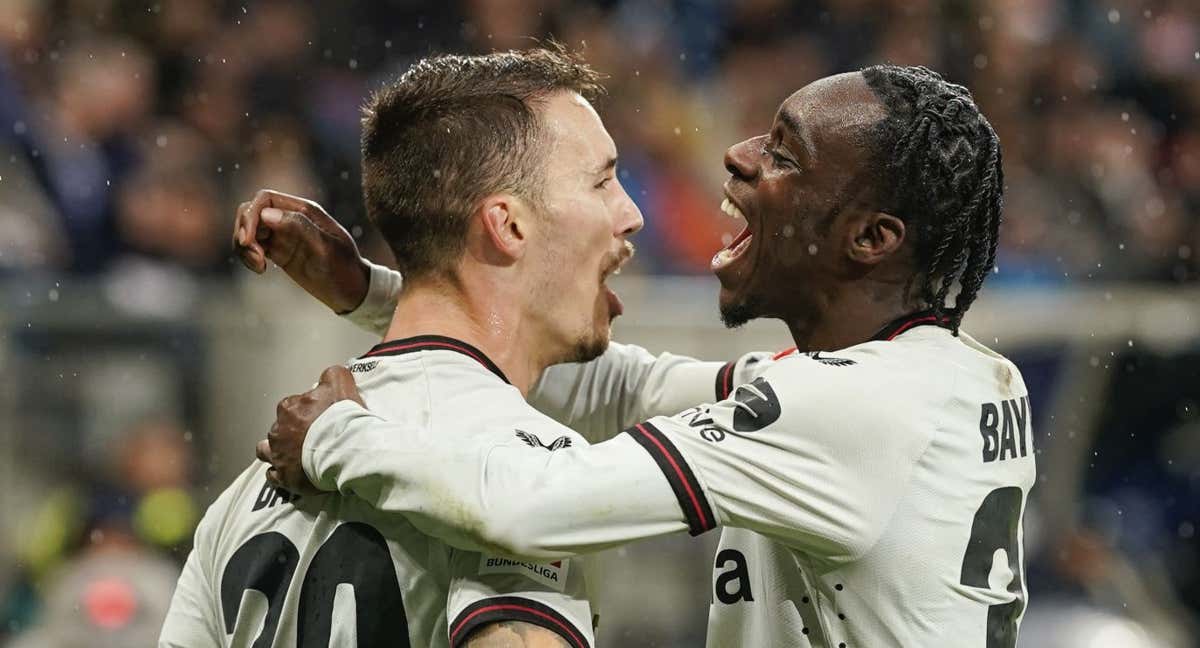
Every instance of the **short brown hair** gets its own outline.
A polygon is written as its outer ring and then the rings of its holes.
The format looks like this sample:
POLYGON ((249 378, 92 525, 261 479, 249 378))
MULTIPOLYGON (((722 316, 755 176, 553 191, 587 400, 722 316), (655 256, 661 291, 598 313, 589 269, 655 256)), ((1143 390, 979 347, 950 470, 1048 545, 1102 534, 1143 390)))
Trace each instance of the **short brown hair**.
POLYGON ((393 250, 401 272, 410 278, 446 272, 463 251, 469 215, 479 201, 491 193, 506 191, 537 202, 541 187, 541 167, 546 152, 541 144, 541 123, 532 103, 558 91, 574 91, 590 99, 603 92, 597 72, 555 42, 544 47, 477 56, 443 55, 420 60, 396 81, 375 92, 364 109, 362 140, 363 193, 367 214, 393 250))

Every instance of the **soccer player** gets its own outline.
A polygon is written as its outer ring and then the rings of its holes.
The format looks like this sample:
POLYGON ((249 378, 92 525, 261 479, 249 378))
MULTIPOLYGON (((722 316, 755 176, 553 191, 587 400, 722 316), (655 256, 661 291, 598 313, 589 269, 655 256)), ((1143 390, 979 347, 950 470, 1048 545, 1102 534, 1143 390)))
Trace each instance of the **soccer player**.
MULTIPOLYGON (((615 178, 616 148, 586 97, 601 90, 593 70, 553 48, 473 57, 447 56, 423 60, 372 98, 365 114, 362 147, 367 212, 400 257, 406 286, 384 341, 352 364, 365 404, 391 420, 414 426, 439 425, 443 441, 468 447, 505 442, 529 418, 521 390, 539 364, 591 359, 605 347, 610 321, 621 307, 603 281, 633 253, 625 238, 642 227, 641 214, 615 178)), ((357 496, 311 491, 297 498, 266 482, 267 465, 255 462, 217 499, 201 522, 159 641, 162 647, 332 647, 468 646, 475 648, 530 646, 592 647, 596 611, 588 600, 585 561, 564 559, 538 565, 452 548, 422 531, 440 526, 441 507, 433 518, 390 516, 357 496)), ((264 192, 254 205, 271 208, 305 209, 295 198, 264 192)), ((559 437, 545 439, 551 449, 586 443, 581 436, 565 428, 559 437)), ((281 236, 266 248, 288 254, 281 236)), ((295 399, 288 405, 302 408, 307 400, 295 399)))
MULTIPOLYGON (((270 459, 284 485, 357 493, 385 512, 422 516, 432 533, 464 547, 483 547, 528 560, 556 559, 666 533, 726 527, 715 560, 709 646, 1013 646, 1025 607, 1021 518, 1036 471, 1027 392, 1016 366, 959 330, 962 320, 994 263, 1003 183, 998 139, 966 90, 923 68, 876 66, 816 81, 784 101, 769 132, 729 148, 723 211, 747 221, 743 232, 713 258, 722 316, 731 327, 760 316, 784 320, 798 346, 767 361, 753 355, 715 373, 717 402, 638 422, 695 387, 695 380, 671 380, 689 363, 656 359, 618 347, 591 364, 551 368, 532 391, 533 401, 591 438, 613 437, 595 445, 545 443, 568 429, 547 426, 531 412, 504 442, 498 433, 467 444, 444 439, 451 430, 437 422, 394 422, 357 404, 350 374, 330 372, 302 410, 285 406, 261 453, 270 459)), ((363 308, 388 303, 373 275, 363 308)))

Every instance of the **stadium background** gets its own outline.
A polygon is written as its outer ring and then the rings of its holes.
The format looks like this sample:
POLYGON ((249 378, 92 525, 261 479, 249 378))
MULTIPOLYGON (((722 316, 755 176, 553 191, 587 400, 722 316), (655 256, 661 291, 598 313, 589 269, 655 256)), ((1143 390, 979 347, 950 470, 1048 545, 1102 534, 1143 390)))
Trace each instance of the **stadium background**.
MULTIPOLYGON (((621 180, 647 216, 634 269, 620 278, 629 313, 616 325, 620 339, 712 358, 787 346, 785 329, 769 322, 728 334, 718 325, 707 261, 732 226, 717 210, 724 147, 766 129, 779 101, 811 79, 881 61, 927 65, 970 87, 1003 139, 1008 185, 999 265, 965 327, 1019 362, 1032 392, 1040 477, 1026 520, 1027 580, 1033 601, 1020 642, 1025 647, 1196 646, 1200 593, 1197 478, 1200 470, 1200 262, 1200 3, 1185 0, 787 1, 442 1, 3 0, 0 4, 0 590, 0 646, 151 646, 198 514, 250 459, 280 397, 307 388, 322 368, 368 348, 371 339, 327 314, 274 271, 261 279, 231 260, 228 242, 234 206, 263 186, 314 197, 353 231, 370 257, 386 262, 389 256, 362 217, 357 166, 358 109, 367 92, 425 53, 526 47, 530 36, 556 35, 611 77, 601 111, 621 150, 621 180)), ((699 541, 671 537, 606 555, 601 597, 601 646, 701 646, 714 534, 699 541)))

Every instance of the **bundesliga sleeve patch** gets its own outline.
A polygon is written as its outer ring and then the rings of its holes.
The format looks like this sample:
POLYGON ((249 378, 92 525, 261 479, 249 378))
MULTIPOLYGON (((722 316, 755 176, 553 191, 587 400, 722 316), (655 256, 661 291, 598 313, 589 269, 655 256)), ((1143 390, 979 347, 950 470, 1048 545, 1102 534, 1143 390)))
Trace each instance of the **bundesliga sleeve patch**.
POLYGON ((493 556, 481 555, 478 574, 483 575, 494 575, 499 574, 524 576, 549 588, 559 592, 564 591, 569 565, 569 560, 561 560, 543 564, 537 563, 517 561, 493 556))

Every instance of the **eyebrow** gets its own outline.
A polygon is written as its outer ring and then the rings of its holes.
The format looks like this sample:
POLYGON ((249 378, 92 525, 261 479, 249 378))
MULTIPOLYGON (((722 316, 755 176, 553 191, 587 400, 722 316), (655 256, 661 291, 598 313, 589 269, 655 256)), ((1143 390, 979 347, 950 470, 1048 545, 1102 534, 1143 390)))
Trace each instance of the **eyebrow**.
POLYGON ((812 143, 807 136, 807 132, 802 125, 793 114, 781 110, 779 114, 780 120, 788 131, 801 143, 804 148, 806 153, 811 157, 815 155, 812 143))
POLYGON ((592 175, 599 175, 615 168, 617 164, 618 160, 617 156, 609 158, 592 172, 592 175))

